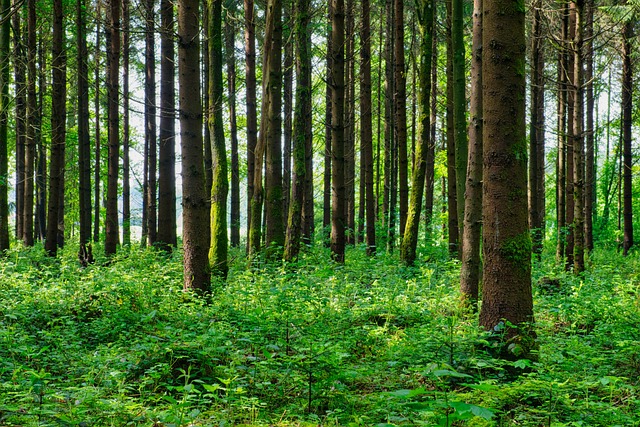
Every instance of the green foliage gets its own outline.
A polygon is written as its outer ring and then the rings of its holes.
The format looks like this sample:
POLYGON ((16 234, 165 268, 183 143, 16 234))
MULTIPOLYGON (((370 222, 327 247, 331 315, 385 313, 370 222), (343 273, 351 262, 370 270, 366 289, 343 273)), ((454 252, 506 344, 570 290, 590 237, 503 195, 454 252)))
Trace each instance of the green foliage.
POLYGON ((590 261, 597 266, 580 278, 566 273, 544 257, 534 271, 537 340, 539 360, 497 360, 486 352, 491 336, 477 329, 475 316, 457 309, 459 263, 446 260, 446 248, 419 248, 418 267, 408 268, 386 255, 367 258, 364 247, 349 248, 346 266, 331 264, 328 250, 320 245, 305 251, 296 264, 271 263, 246 269, 243 254, 232 252, 228 284, 207 301, 182 291, 182 268, 179 254, 167 256, 152 249, 125 248, 109 261, 98 254, 96 264, 82 269, 75 258, 76 248, 69 244, 57 260, 45 256, 42 246, 10 251, 0 265, 0 421, 4 425, 164 425, 381 425, 505 426, 528 425, 635 425, 639 422, 640 325, 639 261, 609 252, 594 252, 590 261), (553 286, 548 285, 541 277, 553 277, 553 286))

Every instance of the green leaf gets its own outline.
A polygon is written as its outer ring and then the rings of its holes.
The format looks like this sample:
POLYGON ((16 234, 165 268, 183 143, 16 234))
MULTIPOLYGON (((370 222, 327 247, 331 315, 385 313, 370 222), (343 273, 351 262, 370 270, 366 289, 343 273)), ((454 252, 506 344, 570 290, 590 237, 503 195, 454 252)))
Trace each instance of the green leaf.
POLYGON ((423 388, 421 386, 420 388, 414 389, 413 390, 409 389, 403 389, 391 392, 388 392, 387 394, 394 397, 405 398, 409 398, 425 394, 428 392, 423 388))
POLYGON ((466 378, 472 378, 472 376, 467 374, 460 373, 452 370, 443 369, 441 370, 437 370, 433 372, 433 374, 440 378, 441 377, 447 377, 466 378))

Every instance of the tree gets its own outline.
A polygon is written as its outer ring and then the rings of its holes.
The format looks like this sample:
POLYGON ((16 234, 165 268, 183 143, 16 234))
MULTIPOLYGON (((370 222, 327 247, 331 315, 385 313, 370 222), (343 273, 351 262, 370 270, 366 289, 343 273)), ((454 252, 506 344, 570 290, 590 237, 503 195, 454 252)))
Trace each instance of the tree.
MULTIPOLYGON (((16 239, 22 240, 24 227, 22 214, 24 207, 25 161, 26 129, 26 78, 25 74, 26 60, 22 32, 21 13, 14 13, 12 16, 13 38, 13 56, 14 70, 15 94, 15 113, 16 153, 16 186, 15 190, 16 196, 15 204, 16 208, 16 239)), ((14 8, 20 7, 22 0, 14 0, 13 5, 14 8)))
POLYGON ((130 9, 129 0, 122 0, 123 34, 122 32, 123 91, 123 134, 122 143, 123 155, 122 176, 123 182, 122 187, 123 209, 123 245, 129 245, 131 242, 131 212, 130 170, 130 158, 129 160, 130 141, 129 86, 130 64, 130 9))
POLYGON ((91 149, 89 130, 89 99, 88 60, 86 18, 86 0, 76 0, 77 51, 77 61, 78 133, 79 193, 79 220, 80 244, 88 244, 91 239, 91 149))
POLYGON ((210 275, 207 255, 209 238, 202 230, 206 230, 209 217, 209 205, 205 195, 204 152, 202 133, 203 112, 201 106, 199 53, 199 0, 178 0, 178 38, 180 121, 181 135, 182 167, 183 247, 184 257, 183 263, 184 279, 184 289, 207 294, 210 290, 210 275))
POLYGON ((406 96, 406 85, 404 51, 404 0, 395 0, 394 5, 394 36, 395 40, 394 45, 394 51, 395 61, 394 60, 395 107, 396 144, 398 148, 398 172, 399 214, 400 236, 404 234, 408 208, 408 156, 407 151, 406 96))
POLYGON ((303 208, 305 197, 306 176, 307 172, 306 163, 306 148, 312 136, 311 132, 312 96, 311 67, 311 36, 310 29, 311 17, 310 8, 311 4, 310 0, 296 0, 294 33, 296 48, 296 96, 293 135, 293 176, 292 195, 289 207, 287 233, 285 243, 284 259, 291 262, 296 259, 299 253, 300 245, 303 208))
POLYGON ((115 254, 119 239, 118 208, 117 202, 118 196, 119 158, 120 153, 119 146, 119 77, 120 35, 121 4, 119 0, 110 0, 109 19, 106 33, 107 55, 107 99, 108 107, 107 111, 108 119, 108 171, 106 207, 105 239, 104 248, 106 256, 115 254))
POLYGON ((460 286, 462 297, 475 311, 480 279, 480 245, 482 225, 483 134, 483 89, 482 60, 483 15, 482 17, 483 0, 474 0, 473 33, 471 67, 470 120, 469 126, 468 165, 466 176, 466 187, 464 201, 464 217, 462 235, 462 240, 460 286))
POLYGON ((622 100, 623 164, 623 174, 622 178, 623 186, 623 252, 626 256, 629 250, 633 245, 632 185, 632 137, 633 87, 632 46, 632 41, 634 37, 634 22, 630 20, 623 24, 622 59, 623 63, 622 74, 622 100))
MULTIPOLYGON (((95 161, 94 170, 94 206, 93 241, 98 243, 100 234, 100 208, 101 158, 101 154, 100 107, 101 81, 100 76, 101 64, 100 60, 101 38, 101 26, 96 24, 96 38, 94 54, 94 105, 95 127, 94 156, 95 161)), ((96 16, 100 16, 101 10, 101 0, 96 0, 96 16)))
POLYGON ((147 166, 145 201, 146 201, 146 222, 143 226, 143 230, 146 230, 147 241, 149 245, 155 245, 157 238, 157 221, 156 188, 157 160, 156 103, 155 52, 155 17, 154 6, 155 0, 146 0, 145 5, 145 20, 146 24, 145 39, 145 133, 145 147, 147 166))
POLYGON ((575 31, 573 43, 574 66, 573 73, 573 79, 574 105, 572 121, 573 131, 573 150, 574 216, 573 234, 574 238, 573 267, 575 274, 584 271, 584 153, 583 118, 583 100, 584 96, 583 81, 583 29, 584 17, 583 0, 571 1, 575 16, 575 31))
POLYGON ((58 222, 65 218, 59 218, 61 198, 58 196, 63 188, 65 163, 66 110, 66 57, 64 51, 64 16, 62 0, 53 0, 53 32, 52 55, 52 66, 53 70, 51 127, 52 131, 51 154, 49 181, 49 199, 47 221, 47 228, 45 244, 45 248, 50 256, 56 256, 58 244, 58 222))
POLYGON ((331 154, 332 160, 331 170, 332 192, 331 243, 331 251, 333 259, 339 263, 344 263, 345 258, 345 227, 346 223, 345 210, 345 170, 344 147, 344 135, 345 131, 344 120, 345 97, 344 50, 345 29, 344 24, 345 13, 344 6, 344 0, 331 0, 331 60, 332 64, 330 80, 331 92, 331 110, 332 114, 331 121, 331 154))
POLYGON ((360 85, 361 137, 361 162, 363 166, 364 176, 360 179, 364 181, 364 192, 367 254, 374 255, 376 251, 375 214, 377 202, 374 196, 373 144, 372 122, 371 55, 370 0, 362 0, 362 24, 360 58, 361 58, 360 71, 361 76, 360 85))
POLYGON ((483 7, 483 151, 483 183, 484 187, 483 210, 483 296, 479 322, 486 330, 499 330, 502 324, 506 327, 507 337, 521 334, 522 339, 511 352, 517 357, 519 350, 526 354, 531 347, 525 339, 526 331, 509 327, 523 328, 533 321, 533 310, 531 280, 531 242, 528 230, 526 180, 527 164, 526 155, 527 151, 525 131, 525 31, 524 27, 525 9, 515 2, 500 0, 483 0, 483 7))
MULTIPOLYGON (((466 178, 467 174, 468 148, 466 114, 466 83, 464 33, 464 17, 463 0, 452 0, 451 41, 452 49, 449 53, 452 57, 453 99, 453 131, 455 158, 455 194, 456 199, 458 236, 462 238, 464 219, 466 178)), ((464 248, 458 248, 460 257, 464 248)))
POLYGON ((222 69, 223 65, 222 46, 222 0, 209 0, 208 10, 209 14, 209 61, 210 65, 209 74, 208 94, 211 111, 209 115, 209 127, 212 138, 212 168, 211 211, 210 217, 211 231, 211 237, 209 253, 209 261, 213 274, 225 280, 228 272, 227 259, 228 244, 227 227, 227 198, 228 194, 227 159, 224 135, 223 110, 224 106, 222 69))
POLYGON ((450 256, 457 256, 459 251, 459 245, 460 241, 458 217, 457 180, 455 137, 454 93, 453 57, 452 30, 452 0, 447 0, 446 4, 447 8, 446 43, 447 47, 446 66, 446 139, 447 165, 447 189, 446 194, 448 217, 447 227, 448 231, 448 243, 450 256))
POLYGON ((228 97, 229 118, 231 147, 231 202, 230 225, 230 244, 235 247, 239 246, 240 242, 240 178, 237 127, 236 112, 236 68, 235 39, 236 31, 234 21, 235 7, 233 10, 227 9, 227 19, 225 25, 225 45, 227 60, 227 71, 228 97))
POLYGON ((10 0, 3 0, 0 4, 0 17, 2 24, 0 24, 0 254, 9 249, 10 245, 9 240, 9 230, 8 221, 9 217, 8 202, 8 184, 9 180, 8 169, 8 115, 10 99, 9 97, 10 51, 10 30, 11 22, 10 17, 11 9, 10 0))
MULTIPOLYGON (((255 64, 256 60, 255 37, 254 6, 253 0, 244 0, 245 34, 245 74, 247 123, 246 127, 247 143, 247 199, 248 203, 247 220, 249 230, 252 223, 251 213, 254 194, 254 185, 255 155, 254 151, 257 143, 258 128, 257 121, 256 68, 255 64)), ((248 243, 252 239, 247 239, 248 243)))
POLYGON ((174 24, 173 2, 169 0, 161 0, 160 8, 161 20, 161 53, 160 120, 159 139, 158 220, 159 224, 157 238, 158 244, 165 250, 177 246, 176 220, 175 145, 175 65, 174 24))
POLYGON ((415 156, 415 164, 412 176, 412 182, 407 221, 401 248, 401 259, 410 266, 415 262, 422 201, 426 177, 429 146, 431 142, 430 127, 431 111, 431 80, 432 56, 433 18, 435 2, 431 0, 424 0, 420 2, 417 10, 420 30, 420 54, 418 100, 419 113, 418 128, 419 136, 415 156))
POLYGON ((38 122, 36 90, 36 30, 36 0, 29 0, 27 4, 28 13, 27 26, 27 111, 26 136, 24 156, 24 192, 22 217, 23 229, 22 239, 25 246, 33 246, 34 242, 34 183, 36 139, 36 130, 39 124, 38 122))

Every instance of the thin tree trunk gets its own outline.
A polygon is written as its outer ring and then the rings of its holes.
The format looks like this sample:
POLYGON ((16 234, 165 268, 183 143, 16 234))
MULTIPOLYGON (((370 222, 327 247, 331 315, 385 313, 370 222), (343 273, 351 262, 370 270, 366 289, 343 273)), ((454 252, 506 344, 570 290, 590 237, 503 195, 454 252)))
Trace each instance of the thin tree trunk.
POLYGON ((346 243, 352 245, 356 243, 355 232, 355 125, 354 121, 355 115, 355 50, 354 48, 355 38, 354 0, 346 0, 345 7, 345 107, 344 125, 345 127, 344 142, 345 182, 345 199, 346 237, 346 243))
POLYGON ((430 123, 431 113, 431 72, 433 26, 433 16, 435 5, 434 0, 424 0, 418 4, 418 14, 420 30, 420 57, 418 97, 419 115, 418 126, 419 136, 415 156, 415 164, 413 172, 408 214, 406 226, 401 248, 401 258, 406 264, 411 265, 415 262, 418 234, 427 167, 429 146, 431 145, 430 135, 431 127, 430 123))
MULTIPOLYGON (((255 63, 256 59, 255 40, 254 5, 253 0, 244 0, 245 34, 245 74, 246 96, 247 124, 246 130, 247 138, 247 198, 248 204, 247 219, 248 229, 251 230, 252 219, 251 215, 254 196, 254 182, 255 158, 254 151, 256 147, 258 134, 256 104, 256 70, 255 63)), ((251 241, 248 237, 247 242, 251 241)))
POLYGON ((395 119, 396 133, 398 180, 399 206, 399 220, 400 236, 404 235, 405 227, 407 218, 409 193, 408 184, 408 155, 407 151, 406 84, 404 50, 404 0, 395 0, 394 7, 394 35, 395 39, 394 46, 394 52, 395 58, 394 65, 395 77, 394 75, 395 95, 395 119))
POLYGON ((576 24, 575 10, 569 7, 568 14, 568 31, 565 44, 567 50, 566 54, 568 58, 566 63, 567 83, 567 119, 566 130, 567 134, 566 139, 566 171, 565 202, 566 206, 565 219, 565 223, 567 227, 566 258, 565 268, 570 268, 574 262, 574 216, 575 212, 574 193, 574 165, 573 146, 574 142, 573 121, 575 104, 574 77, 574 58, 572 42, 575 36, 576 24))
POLYGON ((47 233, 47 188, 47 156, 45 146, 43 139, 41 123, 43 122, 43 109, 45 88, 47 87, 46 76, 46 62, 43 44, 43 39, 40 35, 37 42, 37 53, 38 61, 37 65, 38 83, 36 114, 33 122, 38 124, 35 130, 35 141, 36 147, 35 168, 35 238, 40 241, 44 241, 47 233))
POLYGON ((239 164, 238 143, 236 113, 236 70, 235 39, 236 31, 234 21, 235 8, 232 10, 227 10, 227 19, 225 23, 225 48, 227 56, 227 69, 228 99, 231 152, 231 201, 230 224, 230 245, 236 247, 240 245, 240 181, 239 164))
POLYGON ((160 247, 166 250, 177 246, 176 221, 176 200, 175 165, 176 156, 175 151, 175 63, 174 30, 174 21, 173 4, 171 0, 161 0, 160 10, 161 16, 161 72, 160 101, 159 158, 159 169, 158 232, 157 239, 160 247))
POLYGON ((633 22, 626 22, 623 28, 623 55, 622 84, 622 113, 623 135, 623 168, 622 178, 623 184, 623 254, 627 256, 629 249, 633 246, 632 197, 632 119, 633 103, 632 99, 633 93, 633 69, 631 57, 632 55, 632 41, 634 37, 633 22))
MULTIPOLYGON (((94 105, 95 127, 94 156, 95 160, 94 171, 94 207, 93 240, 95 244, 99 241, 100 233, 100 207, 101 159, 101 150, 100 109, 100 93, 101 89, 100 72, 101 66, 100 62, 101 54, 100 47, 101 49, 101 26, 96 23, 96 41, 94 53, 95 64, 94 65, 94 105)), ((100 16, 101 10, 101 0, 96 0, 96 16, 100 16)))
POLYGON ((367 254, 373 256, 376 252, 375 218, 377 203, 374 192, 373 149, 372 119, 371 66, 371 40, 370 17, 370 0, 362 0, 362 24, 360 58, 361 59, 360 70, 361 75, 360 90, 361 141, 362 152, 361 161, 363 165, 364 176, 360 178, 364 181, 364 192, 367 254))
POLYGON ((483 153, 483 95, 482 56, 483 18, 482 14, 483 0, 475 0, 473 16, 473 39, 472 43, 470 108, 468 168, 466 175, 466 183, 463 233, 462 238, 460 288, 463 301, 475 310, 478 297, 481 264, 480 251, 482 224, 483 153))
POLYGON ((584 269, 584 155, 583 118, 583 57, 582 53, 583 45, 583 28, 584 16, 582 3, 578 1, 572 1, 572 6, 575 11, 576 28, 574 39, 574 68, 573 72, 574 82, 573 89, 575 93, 574 98, 573 134, 573 145, 574 169, 573 173, 574 189, 574 261, 573 268, 575 273, 581 273, 584 269))
POLYGON ((9 229, 8 220, 9 216, 8 201, 8 183, 9 179, 8 170, 8 114, 10 101, 9 94, 10 62, 10 32, 11 22, 10 18, 11 8, 10 0, 3 0, 0 4, 0 19, 2 23, 0 27, 0 254, 10 248, 9 237, 9 229))
POLYGON ((77 55, 78 129, 79 187, 79 211, 80 245, 90 244, 91 236, 91 147, 89 131, 89 83, 88 78, 86 18, 86 0, 76 0, 77 55))
POLYGON ((64 41, 63 4, 62 0, 54 0, 53 5, 52 73, 52 102, 51 125, 52 134, 50 170, 49 177, 49 199, 47 221, 48 226, 46 234, 45 249, 50 256, 57 256, 58 232, 60 194, 63 187, 65 162, 66 100, 66 57, 64 51, 64 41))
POLYGON ((556 258, 558 262, 563 262, 566 252, 566 237, 567 233, 565 220, 566 206, 566 175, 567 135, 566 128, 567 84, 565 71, 567 67, 566 54, 563 46, 568 35, 567 15, 564 11, 564 2, 563 5, 562 36, 561 49, 558 55, 558 60, 557 67, 558 71, 557 98, 557 116, 558 154, 557 165, 556 198, 557 238, 556 258))
MULTIPOLYGON (((123 245, 130 245, 131 241, 131 208, 130 171, 130 159, 129 155, 130 143, 129 85, 130 63, 130 9, 129 0, 122 0, 123 32, 123 39, 122 43, 123 51, 123 83, 123 139, 122 143, 123 149, 122 158, 123 164, 122 168, 123 180, 122 188, 123 208, 123 245)), ((153 7, 152 1, 150 6, 153 7)))
MULTIPOLYGON (((331 239, 330 233, 331 221, 331 212, 332 190, 331 182, 332 172, 331 168, 332 156, 331 152, 332 140, 331 142, 332 133, 331 122, 332 118, 331 75, 333 67, 332 60, 332 54, 333 50, 332 43, 332 25, 327 25, 327 46, 326 67, 327 73, 326 77, 325 98, 325 136, 324 159, 323 184, 323 240, 328 245, 331 239)), ((330 23, 333 15, 332 9, 332 3, 330 0, 327 5, 328 9, 328 18, 330 23)))
POLYGON ((593 237, 593 228, 594 206, 597 206, 596 201, 596 179, 595 175, 596 169, 594 151, 595 151, 594 128, 594 111, 595 101, 593 89, 593 80, 594 76, 593 67, 594 56, 593 47, 593 16, 595 4, 593 0, 587 0, 585 3, 585 27, 584 31, 585 47, 585 74, 584 79, 585 83, 586 103, 586 123, 585 136, 586 140, 585 171, 585 247, 588 252, 594 250, 593 237))
MULTIPOLYGON (((425 230, 427 238, 430 236, 433 222, 433 217, 435 182, 435 159, 436 143, 438 92, 437 75, 438 77, 438 42, 437 31, 433 30, 432 41, 431 75, 432 89, 430 95, 430 135, 427 156, 425 192, 425 230)), ((435 28, 437 13, 433 12, 434 22, 431 27, 435 28)))
POLYGON ((148 166, 147 191, 145 196, 147 207, 147 221, 146 225, 147 233, 147 241, 148 245, 155 245, 157 238, 157 206, 156 201, 157 193, 156 189, 157 181, 157 139, 156 116, 156 88, 155 65, 155 14, 154 10, 155 0, 146 0, 145 61, 145 146, 148 147, 148 166))
MULTIPOLYGON (((466 113, 466 82, 465 61, 463 0, 452 0, 451 43, 453 89, 453 116, 455 156, 455 167, 456 173, 455 178, 458 237, 462 238, 465 213, 465 184, 467 175, 468 149, 466 113)), ((461 257, 463 249, 463 241, 460 241, 459 253, 461 257)))
POLYGON ((293 10, 294 6, 293 1, 285 1, 283 7, 285 25, 284 29, 286 32, 283 36, 284 51, 283 60, 283 109, 284 113, 283 128, 283 165, 282 169, 283 207, 285 218, 288 216, 292 187, 292 145, 293 123, 293 80, 294 58, 294 47, 292 26, 293 25, 294 14, 293 10))
MULTIPOLYGON (((24 225, 23 221, 24 201, 25 165, 24 160, 25 156, 26 134, 26 79, 25 75, 26 59, 23 39, 21 17, 21 13, 14 13, 12 16, 13 38, 13 54, 14 70, 15 92, 15 109, 16 157, 16 186, 15 190, 16 198, 15 202, 16 206, 16 240, 22 240, 24 225)), ((13 8, 19 7, 21 0, 13 0, 13 8)))
POLYGON ((34 242, 34 178, 36 139, 36 130, 39 124, 37 121, 36 66, 36 0, 28 0, 27 38, 27 124, 25 148, 25 166, 23 220, 23 234, 22 238, 25 246, 33 246, 34 242))

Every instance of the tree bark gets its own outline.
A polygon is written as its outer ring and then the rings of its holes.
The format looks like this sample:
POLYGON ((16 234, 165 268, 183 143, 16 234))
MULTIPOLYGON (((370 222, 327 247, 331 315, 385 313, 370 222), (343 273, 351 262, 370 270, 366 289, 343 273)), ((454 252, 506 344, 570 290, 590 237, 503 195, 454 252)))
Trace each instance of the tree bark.
POLYGON ((209 0, 208 8, 209 16, 209 26, 208 30, 209 42, 209 59, 210 63, 208 93, 210 106, 209 123, 210 133, 212 137, 212 178, 211 201, 211 244, 209 252, 209 262, 213 274, 225 281, 228 273, 227 255, 228 249, 227 222, 227 201, 229 185, 227 175, 228 169, 224 133, 223 112, 224 104, 222 67, 223 69, 222 40, 222 0, 209 0))
POLYGON ((166 250, 177 246, 176 219, 175 146, 175 69, 174 22, 173 4, 171 0, 161 0, 160 10, 161 16, 161 68, 160 105, 159 154, 159 167, 158 232, 157 239, 160 247, 166 250))
POLYGON ((25 174, 24 178, 23 221, 23 230, 22 239, 25 246, 33 246, 34 242, 34 183, 35 161, 36 139, 36 130, 39 124, 37 121, 36 66, 36 4, 35 0, 29 0, 27 4, 28 9, 27 32, 27 111, 25 151, 24 159, 25 174))
POLYGON ((454 93, 453 54, 452 25, 452 0, 447 0, 446 4, 447 8, 446 42, 447 46, 446 89, 447 96, 446 105, 446 135, 447 157, 447 191, 448 221, 447 225, 448 233, 449 253, 451 257, 458 257, 460 248, 459 224, 458 220, 457 177, 456 161, 455 134, 454 93))
POLYGON ((401 247, 401 258, 406 264, 411 265, 415 262, 421 211, 427 168, 429 146, 431 145, 430 133, 431 129, 430 123, 431 115, 431 72, 433 26, 433 16, 435 5, 434 0, 424 0, 418 4, 418 15, 420 31, 420 55, 418 101, 419 112, 418 127, 419 136, 415 156, 415 163, 412 178, 411 191, 407 221, 401 247))
MULTIPOLYGON (((252 223, 252 205, 254 197, 254 184, 255 156, 254 151, 256 147, 258 134, 256 104, 256 71, 255 63, 256 59, 255 42, 254 0, 244 0, 245 32, 245 74, 246 96, 247 124, 246 130, 247 138, 247 200, 248 202, 247 221, 249 232, 251 231, 252 223)), ((246 241, 251 242, 250 237, 246 241)))
POLYGON ((235 247, 239 246, 240 242, 240 182, 239 161, 236 110, 236 70, 235 39, 236 31, 234 21, 235 8, 232 10, 227 10, 227 19, 225 23, 225 47, 227 59, 227 69, 228 99, 231 152, 231 201, 230 224, 230 244, 235 247))
MULTIPOLYGON (((101 27, 98 23, 96 26, 96 41, 94 53, 94 106, 95 128, 94 155, 95 160, 94 171, 94 207, 93 240, 95 244, 99 241, 100 233, 100 194, 101 172, 101 143, 100 114, 101 110, 100 105, 100 94, 101 90, 100 69, 102 68, 100 63, 101 53, 101 27)), ((96 0, 96 16, 100 16, 101 10, 101 0, 96 0)))
MULTIPOLYGON (((123 164, 122 169, 122 177, 123 218, 122 223, 123 245, 130 245, 131 241, 131 201, 130 178, 130 118, 129 109, 130 105, 129 88, 130 62, 130 7, 129 0, 122 0, 122 5, 123 29, 122 36, 123 88, 123 113, 122 117, 123 121, 122 160, 123 164)), ((151 1, 151 8, 153 8, 153 2, 151 1)))
POLYGON ((633 239, 632 184, 632 123, 633 101, 632 102, 633 91, 632 41, 634 37, 633 22, 626 22, 623 28, 623 45, 622 94, 623 156, 623 172, 622 176, 623 188, 623 254, 626 256, 634 243, 633 239))
POLYGON ((331 121, 332 161, 332 205, 331 248, 332 258, 339 263, 345 263, 345 228, 346 224, 345 211, 345 174, 344 141, 345 128, 344 119, 345 97, 344 49, 345 31, 344 23, 345 15, 344 0, 331 0, 332 9, 331 24, 331 50, 332 64, 330 85, 332 89, 331 93, 332 115, 331 121))
POLYGON ((585 73, 584 80, 585 84, 586 106, 586 116, 585 143, 586 147, 585 164, 585 185, 584 189, 585 199, 585 247, 587 251, 592 251, 594 247, 593 240, 593 228, 594 206, 597 206, 596 201, 596 169, 594 151, 595 140, 594 139, 594 112, 595 100, 593 90, 593 80, 594 76, 593 67, 594 58, 593 45, 593 15, 595 6, 593 0, 586 0, 585 5, 585 27, 584 31, 585 47, 585 73))
POLYGON ((404 0, 395 0, 394 6, 395 10, 394 15, 394 33, 395 39, 394 48, 395 62, 394 60, 395 107, 396 142, 397 146, 398 166, 399 220, 400 236, 404 235, 405 227, 407 218, 409 193, 408 184, 408 155, 407 150, 406 83, 404 49, 404 0))
POLYGON ((524 27, 525 11, 518 3, 504 0, 483 0, 483 124, 483 179, 484 187, 483 210, 483 298, 479 321, 481 326, 488 330, 498 331, 504 327, 507 339, 517 335, 522 339, 510 341, 515 345, 507 350, 513 357, 526 356, 533 346, 530 328, 533 321, 533 310, 531 280, 531 242, 528 229, 527 198, 527 151, 525 129, 525 31, 524 27))
POLYGON ((53 0, 53 28, 52 51, 52 102, 51 125, 52 134, 49 182, 49 198, 45 249, 50 256, 56 256, 58 245, 58 232, 60 192, 63 187, 65 162, 66 110, 66 57, 64 51, 64 38, 63 5, 62 0, 53 0))
POLYGON ((201 231, 208 229, 209 207, 205 192, 204 151, 202 132, 202 123, 203 115, 201 103, 200 85, 199 12, 199 0, 178 0, 178 52, 180 115, 182 166, 183 244, 184 258, 183 264, 184 276, 184 289, 207 294, 210 290, 210 275, 207 255, 210 237, 201 231))
MULTIPOLYGON (((24 199, 25 167, 26 123, 26 78, 25 74, 26 62, 26 55, 23 39, 21 13, 14 13, 12 16, 13 38, 13 55, 14 71, 15 93, 15 113, 16 153, 16 186, 15 190, 16 198, 15 202, 16 208, 16 231, 15 235, 17 240, 22 240, 24 225, 23 221, 24 199)), ((13 8, 19 7, 21 0, 13 0, 13 8)))
MULTIPOLYGON (((466 111, 466 81, 464 35, 464 15, 463 0, 452 0, 452 24, 451 29, 452 49, 451 53, 452 57, 453 99, 453 107, 455 160, 456 180, 455 178, 458 237, 462 238, 465 213, 465 192, 467 176, 468 150, 466 111)), ((462 254, 464 241, 462 240, 458 249, 460 258, 462 254)))
MULTIPOLYGON (((327 73, 326 77, 325 108, 325 135, 324 158, 323 185, 323 240, 328 245, 331 239, 330 233, 331 221, 331 217, 332 185, 331 181, 332 173, 331 167, 332 157, 331 151, 332 143, 331 139, 332 135, 332 100, 331 75, 333 67, 332 58, 333 47, 332 46, 332 28, 329 24, 327 27, 327 46, 326 67, 327 73)), ((332 2, 328 1, 328 18, 330 23, 333 15, 332 9, 332 2)))
POLYGON ((471 67, 470 118, 469 128, 468 165, 466 176, 466 188, 464 202, 464 223, 462 237, 460 288, 463 301, 475 310, 478 297, 481 264, 480 247, 482 224, 483 146, 483 93, 482 56, 483 18, 482 14, 483 0, 475 0, 473 15, 473 33, 471 67))
POLYGON ((584 17, 582 0, 572 1, 575 17, 575 33, 573 43, 574 50, 573 89, 574 93, 573 128, 573 153, 574 213, 573 234, 574 238, 573 269, 576 274, 581 272, 585 269, 584 262, 584 158, 583 113, 583 56, 582 52, 583 46, 583 27, 584 17))
POLYGON ((372 116, 372 94, 371 71, 371 39, 370 16, 370 0, 362 0, 362 24, 360 58, 361 62, 360 67, 361 78, 360 85, 361 146, 362 153, 361 158, 364 174, 362 178, 364 182, 365 221, 366 227, 366 251, 369 256, 373 256, 376 252, 375 217, 377 202, 374 196, 373 149, 372 116))
POLYGON ((9 237, 9 228, 8 221, 9 217, 8 200, 8 184, 9 180, 8 169, 8 114, 10 102, 9 93, 10 63, 10 36, 11 18, 10 20, 11 7, 10 0, 3 0, 0 4, 0 18, 2 22, 0 29, 0 254, 10 248, 9 237))
POLYGON ((89 129, 89 98, 88 61, 86 18, 86 0, 77 0, 76 4, 77 52, 77 68, 78 124, 78 147, 79 169, 79 235, 80 244, 88 245, 91 239, 91 147, 89 129))
POLYGON ((145 39, 145 145, 148 150, 148 167, 147 184, 145 197, 147 209, 147 220, 146 224, 147 236, 147 245, 155 245, 157 238, 157 206, 156 201, 157 193, 156 189, 157 181, 157 139, 156 116, 156 88, 155 65, 155 15, 154 8, 155 0, 146 0, 145 7, 146 24, 145 39))

